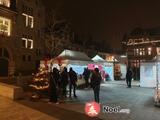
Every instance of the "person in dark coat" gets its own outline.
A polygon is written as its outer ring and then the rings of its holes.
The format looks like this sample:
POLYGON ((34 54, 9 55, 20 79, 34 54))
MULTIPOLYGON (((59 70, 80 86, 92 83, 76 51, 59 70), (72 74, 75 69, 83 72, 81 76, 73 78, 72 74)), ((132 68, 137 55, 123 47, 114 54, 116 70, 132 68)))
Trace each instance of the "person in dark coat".
POLYGON ((67 93, 66 88, 68 84, 68 75, 67 68, 65 66, 61 74, 61 81, 62 93, 63 97, 67 97, 66 96, 67 93))
POLYGON ((90 72, 88 69, 89 68, 84 68, 84 70, 83 75, 85 80, 85 84, 86 88, 89 86, 89 82, 90 72))
POLYGON ((69 80, 70 78, 69 85, 69 94, 70 92, 69 96, 71 99, 71 95, 72 89, 73 88, 74 97, 78 97, 76 95, 76 91, 77 83, 76 85, 77 79, 77 75, 75 71, 71 68, 70 67, 69 76, 69 80))
POLYGON ((100 84, 102 80, 101 74, 99 73, 99 69, 97 68, 96 67, 92 74, 91 79, 91 87, 93 88, 94 94, 95 102, 99 103, 100 100, 99 99, 100 85, 100 84))
POLYGON ((59 73, 58 69, 54 68, 53 67, 53 71, 49 73, 49 93, 50 95, 49 102, 53 102, 57 104, 58 104, 58 100, 57 89, 59 77, 59 73))
POLYGON ((126 81, 128 88, 131 88, 131 83, 133 76, 133 72, 130 66, 129 68, 128 66, 126 76, 126 81))

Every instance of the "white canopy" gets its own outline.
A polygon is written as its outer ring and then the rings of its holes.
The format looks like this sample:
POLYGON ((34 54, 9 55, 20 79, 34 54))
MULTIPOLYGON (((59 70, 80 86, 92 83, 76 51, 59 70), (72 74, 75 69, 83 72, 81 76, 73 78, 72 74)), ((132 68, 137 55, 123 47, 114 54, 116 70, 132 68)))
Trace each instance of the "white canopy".
POLYGON ((101 57, 98 55, 97 55, 91 59, 94 61, 97 62, 104 62, 105 60, 101 57))
POLYGON ((63 59, 70 60, 74 60, 87 61, 91 61, 91 57, 90 59, 85 53, 77 51, 68 50, 65 50, 57 57, 61 57, 63 59))

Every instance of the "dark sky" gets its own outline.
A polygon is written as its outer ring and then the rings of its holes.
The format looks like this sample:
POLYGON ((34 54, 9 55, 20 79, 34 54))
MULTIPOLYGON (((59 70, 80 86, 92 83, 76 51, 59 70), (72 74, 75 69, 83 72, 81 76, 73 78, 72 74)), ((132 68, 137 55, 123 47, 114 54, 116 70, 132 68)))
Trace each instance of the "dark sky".
POLYGON ((81 35, 87 37, 92 36, 94 40, 105 40, 112 44, 112 46, 117 47, 121 46, 120 45, 120 41, 121 41, 124 34, 129 32, 135 28, 137 27, 146 28, 156 27, 160 26, 160 0, 45 0, 48 2, 49 6, 58 8, 61 13, 72 22, 73 28, 73 29, 81 35))

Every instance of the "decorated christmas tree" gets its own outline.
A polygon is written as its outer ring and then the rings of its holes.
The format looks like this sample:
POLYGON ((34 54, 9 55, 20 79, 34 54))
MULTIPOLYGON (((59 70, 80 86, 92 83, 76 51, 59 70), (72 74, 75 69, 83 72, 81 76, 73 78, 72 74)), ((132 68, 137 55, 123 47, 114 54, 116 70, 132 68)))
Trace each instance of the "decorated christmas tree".
POLYGON ((33 79, 31 81, 29 86, 33 89, 36 90, 44 90, 48 89, 49 85, 48 74, 48 72, 45 67, 43 69, 42 67, 40 68, 39 69, 38 73, 37 73, 33 75, 33 79))

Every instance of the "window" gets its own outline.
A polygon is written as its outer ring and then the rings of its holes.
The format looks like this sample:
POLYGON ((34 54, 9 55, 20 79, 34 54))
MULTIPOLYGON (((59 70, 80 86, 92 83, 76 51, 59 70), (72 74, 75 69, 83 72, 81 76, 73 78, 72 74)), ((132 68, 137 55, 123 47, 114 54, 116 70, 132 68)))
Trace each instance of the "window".
POLYGON ((5 48, 0 48, 0 57, 4 57, 9 58, 9 54, 7 49, 5 48))
POLYGON ((22 60, 25 61, 26 61, 26 56, 24 55, 22 55, 22 60))
POLYGON ((33 49, 33 40, 32 39, 22 38, 22 47, 24 48, 33 49))
POLYGON ((41 56, 42 55, 41 50, 42 49, 36 49, 36 54, 37 56, 41 56))
POLYGON ((21 14, 25 17, 25 26, 28 27, 29 26, 31 28, 35 27, 34 26, 34 17, 26 14, 25 13, 21 14))
POLYGON ((26 38, 22 38, 22 46, 23 48, 27 48, 27 39, 26 38))
POLYGON ((139 54, 140 56, 145 55, 145 48, 141 48, 138 50, 140 50, 139 54))
POLYGON ((31 55, 28 55, 28 60, 30 63, 31 59, 31 55))
POLYGON ((152 48, 150 46, 148 49, 148 55, 151 55, 152 53, 152 48))
POLYGON ((25 5, 22 5, 22 9, 23 13, 27 13, 25 14, 33 16, 33 8, 29 7, 25 5))
POLYGON ((32 29, 33 27, 33 25, 34 21, 32 20, 34 20, 32 16, 28 16, 28 27, 29 25, 32 29))
POLYGON ((3 17, 0 17, 0 33, 7 36, 10 36, 11 32, 11 20, 3 17))
POLYGON ((139 49, 136 49, 136 55, 139 55, 139 49))
POLYGON ((33 49, 33 40, 29 39, 28 40, 28 45, 27 46, 29 49, 33 49))
POLYGON ((7 7, 10 7, 10 0, 0 0, 0 5, 3 5, 7 7))

